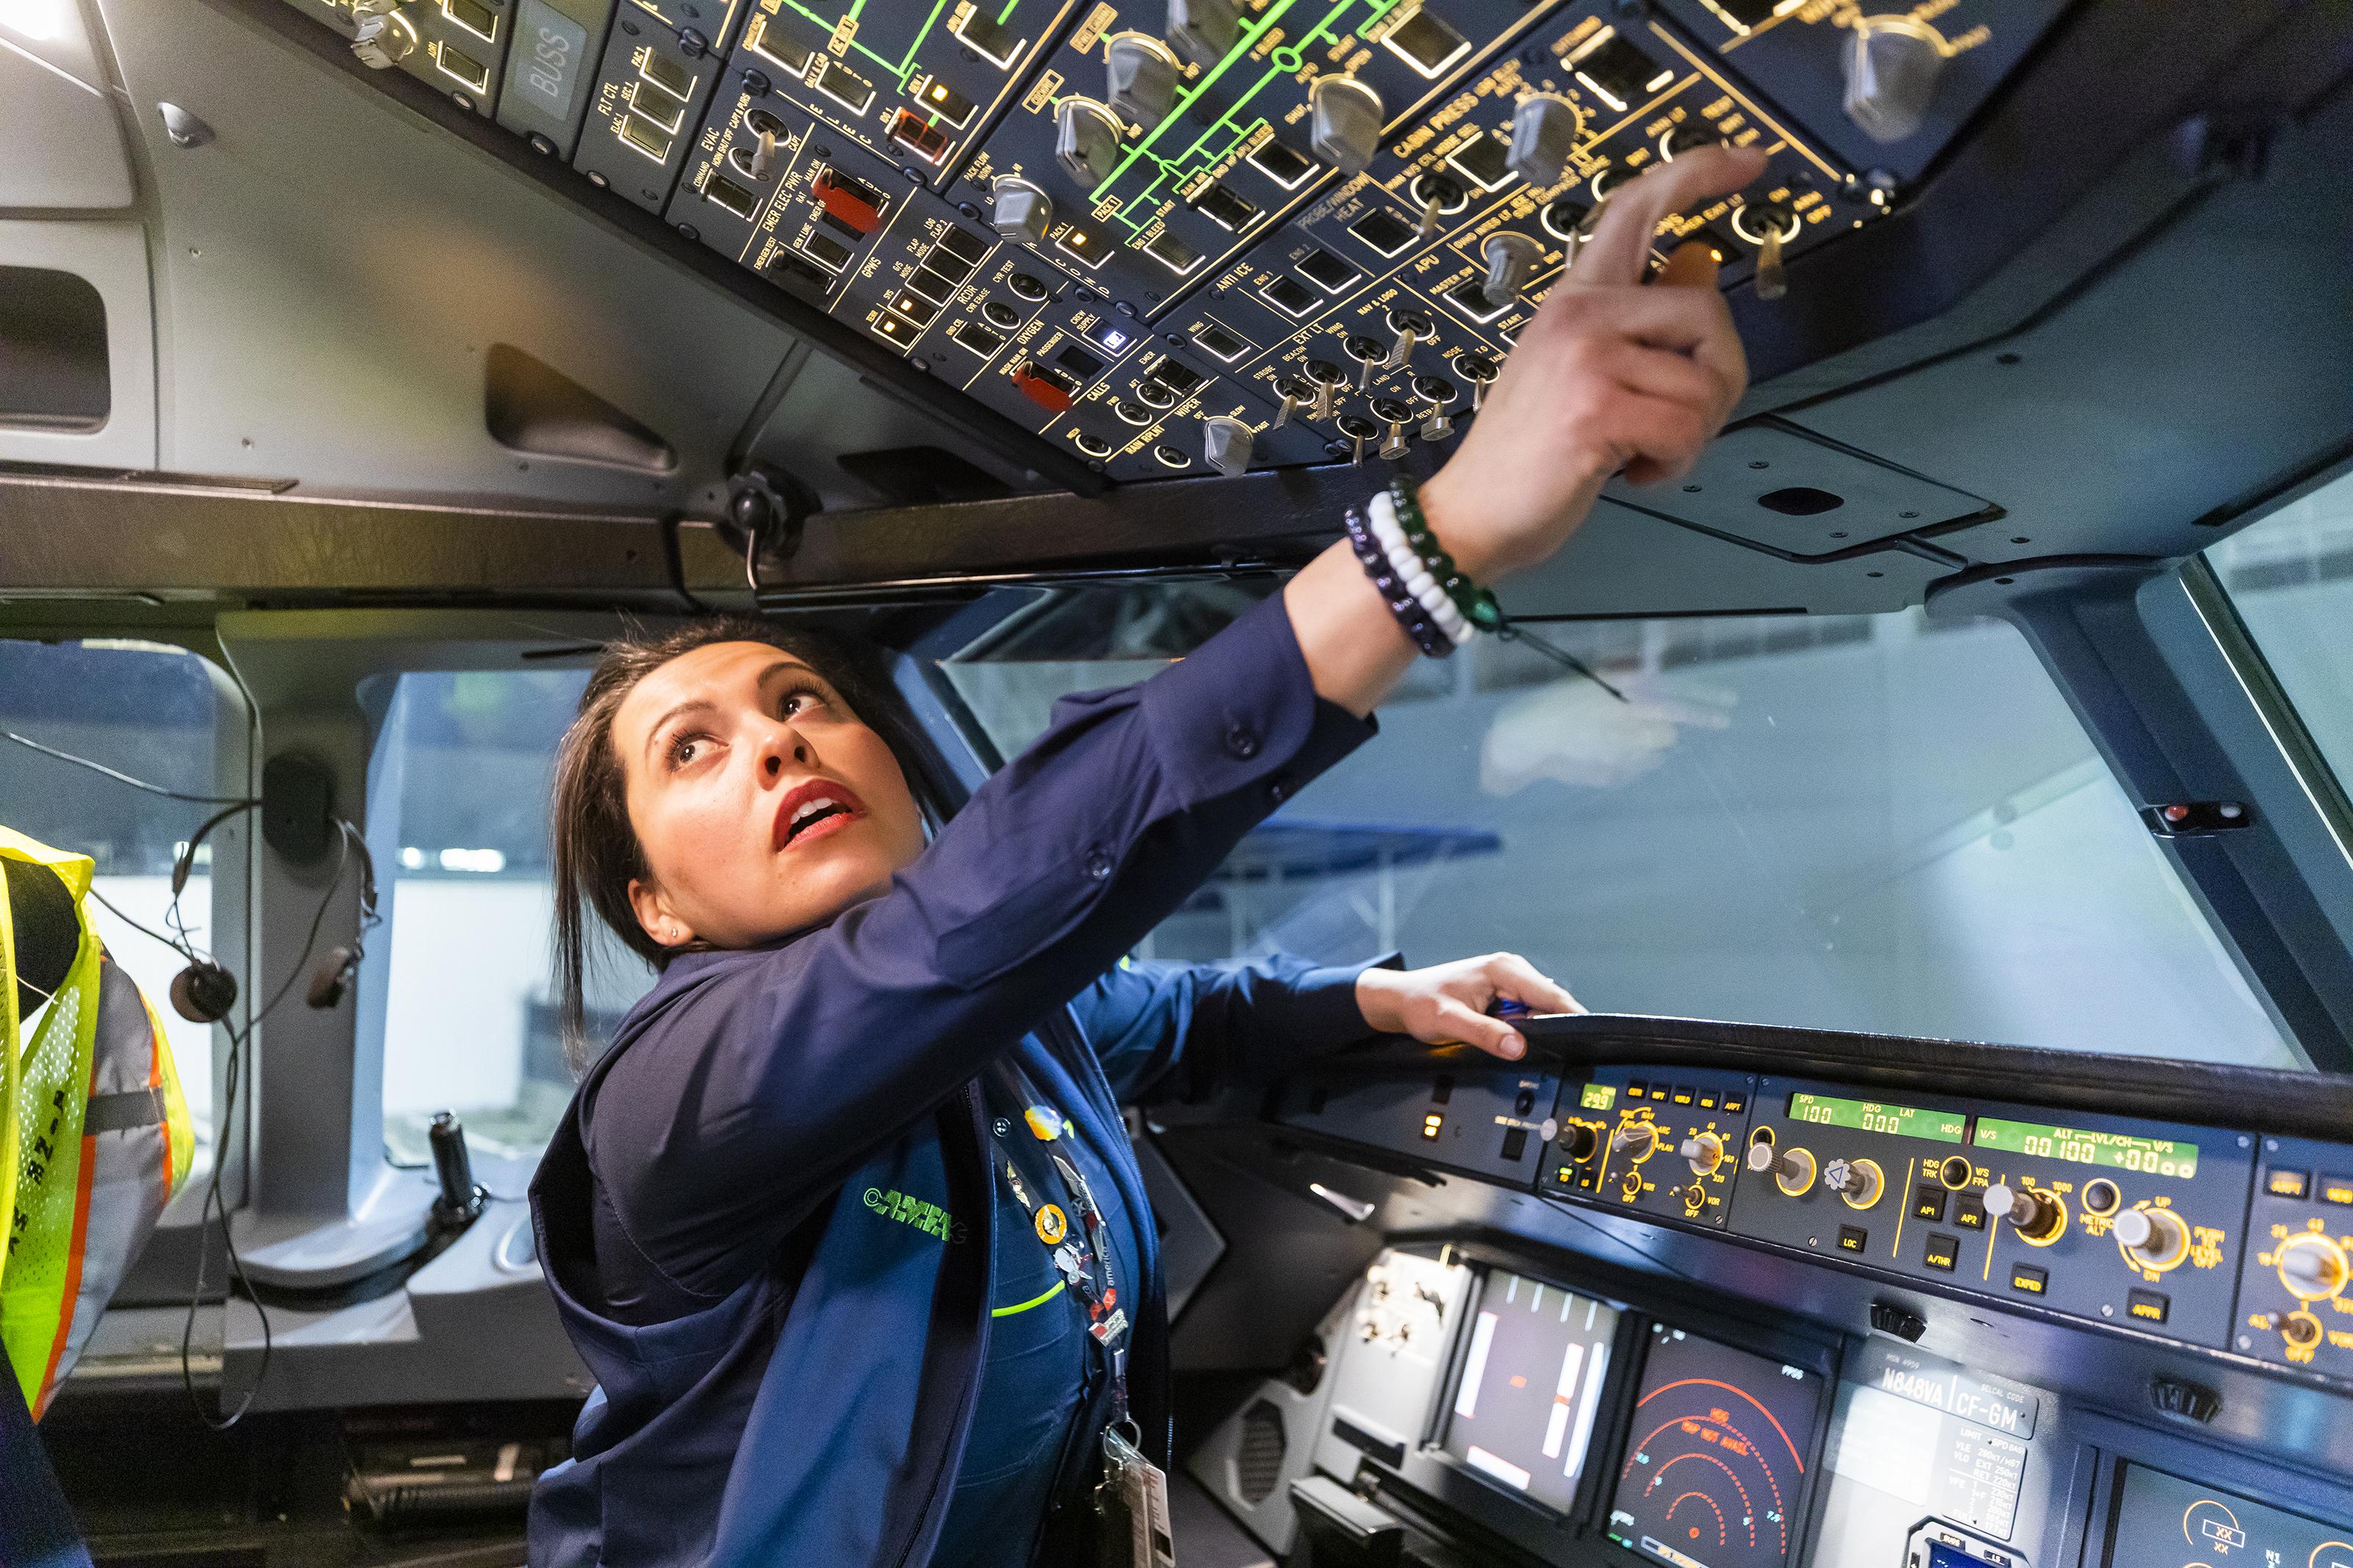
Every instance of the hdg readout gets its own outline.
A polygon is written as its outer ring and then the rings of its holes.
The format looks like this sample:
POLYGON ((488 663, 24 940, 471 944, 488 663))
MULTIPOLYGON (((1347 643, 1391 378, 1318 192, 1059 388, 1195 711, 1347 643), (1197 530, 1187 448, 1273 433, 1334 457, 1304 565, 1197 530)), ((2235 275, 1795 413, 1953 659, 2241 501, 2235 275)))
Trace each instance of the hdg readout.
POLYGON ((1792 1121, 1955 1143, 1962 1142, 1967 1118, 1962 1114, 1823 1096, 1800 1092, 1790 1095, 1788 1117, 1792 1121))

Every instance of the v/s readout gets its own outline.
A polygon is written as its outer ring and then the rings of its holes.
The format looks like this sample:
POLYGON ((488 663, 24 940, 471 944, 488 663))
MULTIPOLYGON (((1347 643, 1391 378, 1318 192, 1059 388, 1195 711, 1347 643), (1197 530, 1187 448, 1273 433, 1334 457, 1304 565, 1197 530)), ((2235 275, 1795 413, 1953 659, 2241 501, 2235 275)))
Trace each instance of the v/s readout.
POLYGON ((2200 1150, 2197 1144, 2166 1139, 2156 1139, 1979 1117, 1976 1123, 1974 1147, 2000 1152, 2051 1159, 2182 1179, 2194 1178, 2200 1150))
POLYGON ((1790 1095, 1788 1114, 1790 1121, 1959 1144, 1965 1141, 1966 1114, 1797 1092, 1790 1095))

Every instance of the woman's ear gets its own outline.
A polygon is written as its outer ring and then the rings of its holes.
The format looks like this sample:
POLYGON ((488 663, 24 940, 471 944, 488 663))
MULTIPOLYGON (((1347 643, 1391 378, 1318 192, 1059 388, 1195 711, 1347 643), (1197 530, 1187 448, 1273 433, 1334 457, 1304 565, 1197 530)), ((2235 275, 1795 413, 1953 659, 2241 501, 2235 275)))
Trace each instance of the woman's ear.
POLYGON ((691 939, 692 933, 670 910, 667 899, 660 890, 639 879, 631 879, 627 890, 630 903, 641 926, 654 942, 664 947, 676 947, 691 939))

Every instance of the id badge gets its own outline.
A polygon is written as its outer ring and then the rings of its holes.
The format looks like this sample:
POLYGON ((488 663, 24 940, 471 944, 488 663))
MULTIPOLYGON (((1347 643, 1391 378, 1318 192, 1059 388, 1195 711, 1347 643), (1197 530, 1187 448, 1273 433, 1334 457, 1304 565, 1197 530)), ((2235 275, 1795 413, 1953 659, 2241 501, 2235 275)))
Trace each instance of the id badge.
POLYGON ((1103 1436, 1105 1479, 1098 1497, 1105 1521, 1102 1537, 1102 1559, 1106 1568, 1176 1568, 1164 1474, 1115 1430, 1106 1430, 1103 1436))

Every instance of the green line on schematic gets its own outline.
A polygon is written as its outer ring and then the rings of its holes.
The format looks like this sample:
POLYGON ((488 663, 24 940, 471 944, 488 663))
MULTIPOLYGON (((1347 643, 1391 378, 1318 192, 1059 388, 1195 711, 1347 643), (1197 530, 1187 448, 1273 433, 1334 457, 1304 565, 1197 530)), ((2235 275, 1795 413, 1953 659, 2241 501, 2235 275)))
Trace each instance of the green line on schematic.
POLYGON ((947 6, 949 0, 936 0, 932 12, 910 46, 906 55, 895 68, 899 75, 902 89, 905 82, 912 71, 914 58, 942 13, 947 6))
MULTIPOLYGON (((904 86, 905 73, 902 69, 852 37, 849 47, 875 63, 881 70, 897 72, 902 91, 904 86)), ((828 23, 825 18, 797 0, 784 0, 789 8, 830 31, 837 25, 828 23)), ((864 0, 856 0, 849 15, 849 19, 854 22, 864 0)))
MULTIPOLYGON (((1182 95, 1167 115, 1160 121, 1090 195, 1090 202, 1099 205, 1105 193, 1126 170, 1148 151, 1160 133, 1218 80, 1234 60, 1246 55, 1271 26, 1290 10, 1295 0, 1281 0, 1253 25, 1246 28, 1245 35, 1199 82, 1182 95)), ((1352 0, 1341 0, 1334 13, 1345 8, 1352 0)))

